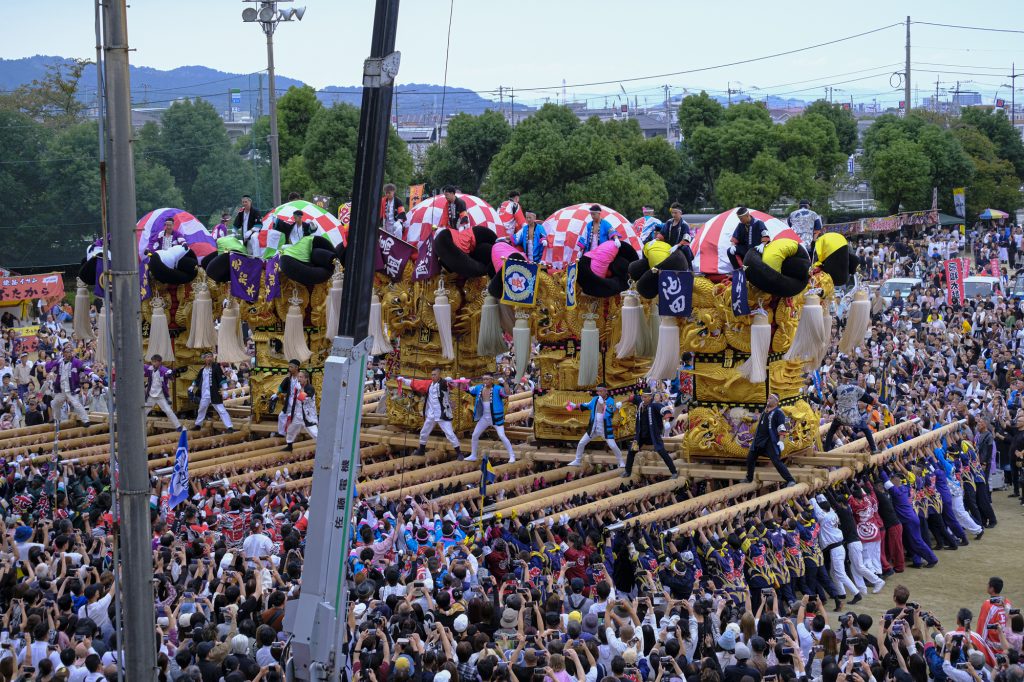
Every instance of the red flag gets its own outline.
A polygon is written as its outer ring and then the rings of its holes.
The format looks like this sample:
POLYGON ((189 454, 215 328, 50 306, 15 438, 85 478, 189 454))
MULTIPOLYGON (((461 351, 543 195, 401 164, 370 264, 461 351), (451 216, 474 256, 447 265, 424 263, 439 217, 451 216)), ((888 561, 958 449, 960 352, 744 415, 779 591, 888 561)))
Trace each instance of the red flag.
POLYGON ((990 258, 990 268, 992 276, 997 278, 1001 276, 1000 263, 998 258, 990 258))
POLYGON ((955 304, 960 305, 964 305, 964 280, 966 275, 963 266, 963 259, 952 259, 944 261, 947 284, 946 300, 947 304, 951 306, 955 304))

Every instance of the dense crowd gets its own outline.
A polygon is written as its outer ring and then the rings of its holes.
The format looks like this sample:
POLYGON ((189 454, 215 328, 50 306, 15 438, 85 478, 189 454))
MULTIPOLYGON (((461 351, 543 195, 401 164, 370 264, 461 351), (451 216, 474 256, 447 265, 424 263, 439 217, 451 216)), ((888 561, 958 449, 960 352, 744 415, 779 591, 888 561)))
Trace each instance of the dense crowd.
MULTIPOLYGON (((852 358, 833 350, 805 392, 829 420, 853 409, 857 417, 837 422, 835 446, 916 416, 923 431, 963 418, 963 425, 925 447, 886 458, 850 479, 808 495, 806 490, 729 522, 684 525, 730 505, 720 500, 654 523, 636 523, 651 512, 713 492, 730 483, 701 479, 666 492, 642 493, 614 509, 580 514, 577 508, 629 490, 628 484, 593 494, 577 490, 527 514, 484 514, 475 495, 447 503, 467 486, 441 483, 427 494, 380 496, 371 483, 361 486, 349 563, 352 678, 372 682, 757 682, 761 680, 1015 682, 1024 679, 1020 663, 1024 618, 1005 598, 1000 578, 963 586, 980 594, 956 614, 937 614, 915 601, 899 575, 918 566, 940 572, 943 551, 974 551, 997 522, 991 495, 1009 487, 1018 496, 1024 431, 1023 319, 1017 304, 1001 294, 948 308, 940 260, 926 255, 933 244, 957 240, 939 231, 919 237, 857 242, 882 279, 908 267, 925 281, 923 287, 887 304, 876 300, 871 335, 852 358), (892 593, 892 607, 883 614, 859 613, 855 607, 869 591, 892 593)), ((218 681, 281 680, 288 653, 283 624, 285 602, 298 595, 309 503, 307 486, 288 473, 292 455, 286 452, 272 475, 239 465, 193 479, 188 502, 170 509, 166 478, 155 477, 152 504, 159 680, 218 681)), ((111 471, 107 465, 17 458, 3 462, 0 564, 0 680, 116 680, 117 656, 111 471)), ((44 316, 32 350, 23 350, 16 330, 3 333, 4 419, 12 425, 47 423, 60 378, 45 370, 67 344, 84 365, 80 395, 90 411, 104 411, 107 379, 92 344, 71 340, 61 324, 44 316)), ((548 464, 537 464, 531 483, 509 490, 497 485, 491 503, 543 489, 548 464)), ((224 368, 226 386, 245 384, 246 364, 224 368)), ((883 436, 873 443, 884 455, 900 438, 883 436)), ((366 378, 383 386, 383 366, 375 363, 366 378)), ((670 401, 677 419, 685 420, 685 400, 670 401)), ((996 230, 977 236, 997 244, 996 230)), ((594 472, 586 463, 574 477, 594 472)))

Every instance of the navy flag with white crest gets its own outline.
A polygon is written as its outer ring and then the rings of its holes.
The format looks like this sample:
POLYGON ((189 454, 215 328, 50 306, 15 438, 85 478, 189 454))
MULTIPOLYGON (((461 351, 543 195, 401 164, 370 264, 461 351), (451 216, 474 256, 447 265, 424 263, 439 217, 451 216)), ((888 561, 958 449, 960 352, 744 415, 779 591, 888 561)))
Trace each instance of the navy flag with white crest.
POLYGON ((661 270, 659 274, 659 314, 663 316, 690 317, 692 310, 692 302, 694 282, 694 273, 689 271, 671 271, 661 270))

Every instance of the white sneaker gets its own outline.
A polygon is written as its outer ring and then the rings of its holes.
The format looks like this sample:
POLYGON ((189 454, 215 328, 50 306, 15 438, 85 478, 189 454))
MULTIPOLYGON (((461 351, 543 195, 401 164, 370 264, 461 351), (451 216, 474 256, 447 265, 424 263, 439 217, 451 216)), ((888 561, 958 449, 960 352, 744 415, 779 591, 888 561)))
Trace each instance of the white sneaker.
POLYGON ((580 458, 576 458, 568 464, 568 466, 573 467, 577 467, 581 465, 581 460, 580 458))
POLYGON ((471 462, 476 461, 477 459, 476 454, 471 454, 471 455, 467 457, 462 461, 471 462))
POLYGON ((516 460, 515 454, 513 453, 511 454, 510 454, 508 462, 510 464, 515 462, 516 460))
POLYGON ((876 594, 882 591, 885 587, 885 580, 880 580, 871 590, 872 594, 876 594))

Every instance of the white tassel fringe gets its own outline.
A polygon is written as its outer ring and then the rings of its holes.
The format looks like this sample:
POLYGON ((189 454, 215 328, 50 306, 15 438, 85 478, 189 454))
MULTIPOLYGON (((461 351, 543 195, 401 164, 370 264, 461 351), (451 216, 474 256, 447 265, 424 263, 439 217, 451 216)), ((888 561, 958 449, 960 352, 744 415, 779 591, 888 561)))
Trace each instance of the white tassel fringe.
POLYGON ((163 361, 169 364, 175 361, 171 338, 169 332, 169 324, 164 308, 165 304, 161 298, 155 297, 152 301, 152 313, 150 325, 150 332, 145 359, 150 361, 154 355, 160 355, 163 361))
POLYGON ((482 307, 478 336, 477 355, 484 357, 494 357, 507 351, 507 344, 504 339, 501 325, 499 304, 496 298, 488 295, 482 307))
POLYGON ((332 341, 334 337, 338 335, 343 287, 343 277, 340 273, 336 273, 332 278, 331 287, 329 290, 327 300, 327 312, 326 323, 323 332, 323 337, 329 341, 332 341))
POLYGON ((798 325, 791 345, 784 358, 790 360, 810 361, 816 359, 821 353, 821 347, 825 345, 823 312, 820 299, 816 294, 807 294, 798 325))
POLYGON ((289 300, 289 306, 286 317, 283 342, 283 351, 286 358, 291 359, 297 359, 304 364, 311 357, 312 353, 308 346, 304 329, 304 318, 303 311, 300 305, 302 301, 297 296, 289 300))
POLYGON ((91 303, 91 298, 88 288, 80 279, 77 286, 74 306, 73 323, 73 333, 76 338, 85 341, 92 340, 95 336, 92 330, 89 314, 89 310, 91 303))
POLYGON ((647 375, 648 379, 667 380, 676 376, 679 368, 681 355, 680 350, 680 331, 676 319, 672 317, 660 318, 656 353, 650 370, 647 375))
POLYGON ((217 338, 217 362, 240 363, 250 359, 242 343, 240 323, 240 316, 238 303, 232 300, 222 312, 217 338))
POLYGON ((591 386, 597 382, 599 368, 601 356, 600 351, 600 333, 596 324, 596 315, 587 313, 581 335, 578 376, 577 381, 578 387, 591 386))
POLYGON ((97 326, 98 334, 96 342, 95 355, 95 361, 109 366, 109 351, 106 324, 107 315, 106 314, 106 304, 100 310, 97 317, 97 326))
POLYGON ((205 349, 213 347, 217 339, 213 315, 213 305, 209 287, 203 282, 199 282, 193 287, 194 297, 192 305, 189 336, 187 340, 187 347, 205 349))
POLYGON ((438 329, 442 354, 443 358, 450 360, 455 358, 452 330, 451 306, 442 282, 435 296, 433 307, 433 312, 438 329))
POLYGON ((764 383, 767 378, 767 364, 771 341, 771 326, 766 315, 757 313, 751 326, 751 354, 745 363, 738 368, 738 374, 752 383, 764 383))
POLYGON ((382 307, 379 299, 377 295, 373 294, 371 300, 369 324, 370 333, 373 339, 371 351, 371 355, 376 356, 391 353, 393 348, 384 330, 382 316, 382 307))
POLYGON ((518 381, 525 375, 529 368, 532 348, 532 338, 529 317, 526 313, 516 315, 515 325, 513 329, 513 345, 515 360, 515 367, 516 371, 515 380, 518 381))
POLYGON ((863 343, 870 327, 870 302, 864 288, 856 291, 848 314, 844 333, 839 343, 839 348, 842 353, 852 356, 855 349, 863 343))
POLYGON ((639 355, 638 349, 638 339, 641 327, 647 325, 644 319, 643 312, 636 294, 628 293, 624 297, 620 314, 621 324, 620 340, 616 347, 616 357, 620 359, 633 356, 635 354, 639 355))

